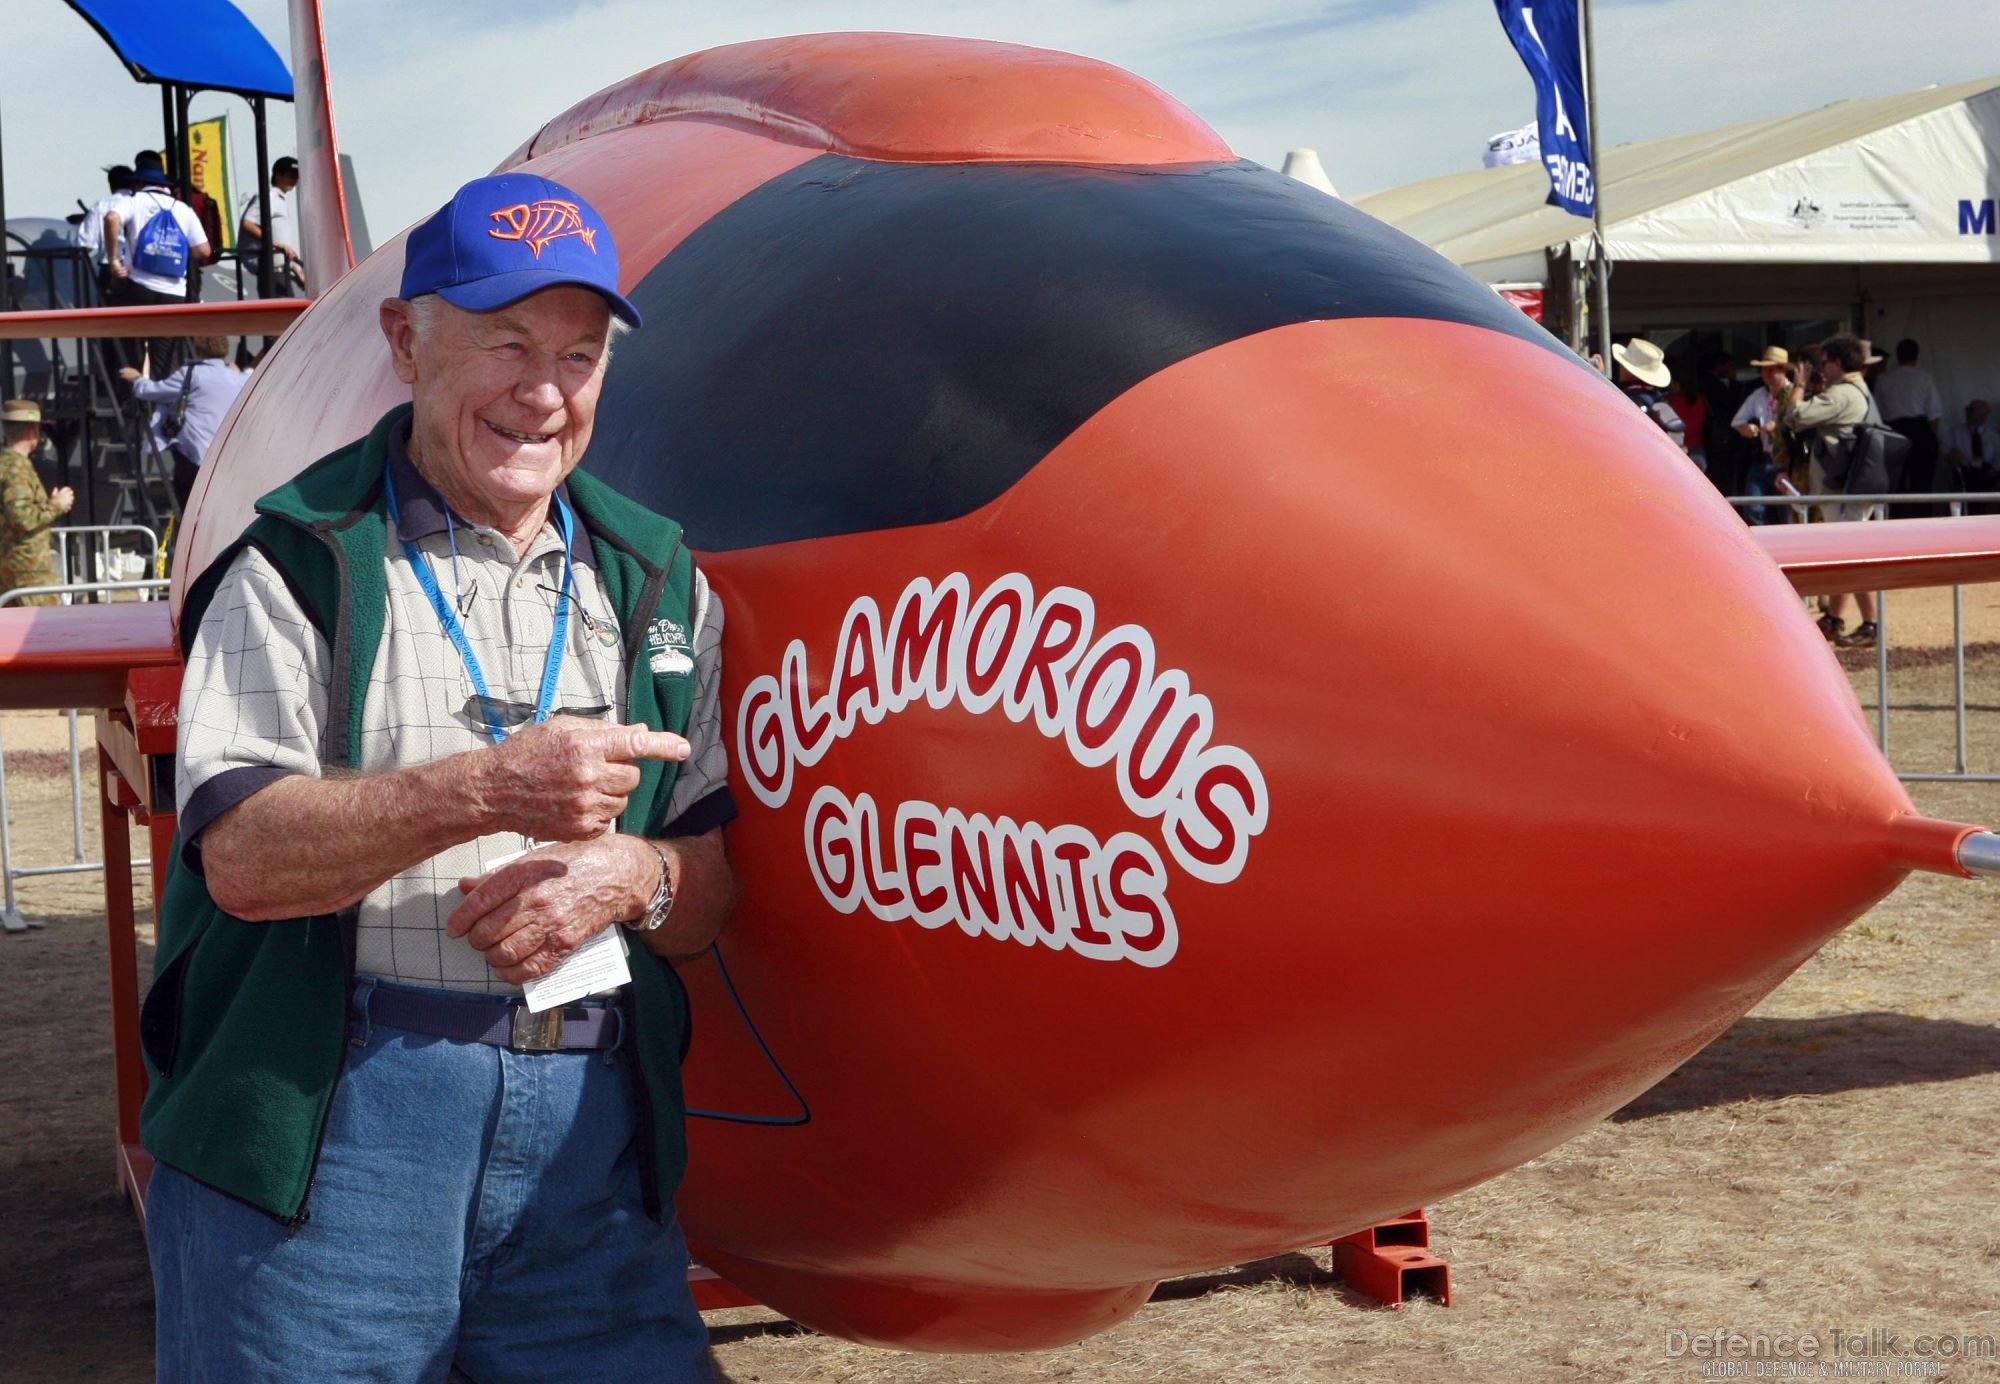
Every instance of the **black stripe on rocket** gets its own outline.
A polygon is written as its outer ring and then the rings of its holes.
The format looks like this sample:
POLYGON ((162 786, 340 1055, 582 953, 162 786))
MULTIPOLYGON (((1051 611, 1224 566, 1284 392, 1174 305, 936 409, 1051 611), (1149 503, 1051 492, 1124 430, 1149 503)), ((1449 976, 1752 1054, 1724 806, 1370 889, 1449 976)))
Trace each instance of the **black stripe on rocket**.
POLYGON ((588 468, 624 492, 682 521, 694 546, 713 551, 956 519, 993 500, 1109 401, 1166 366, 1237 338, 1307 320, 1390 315, 1489 327, 1575 359, 1538 325, 1430 250, 1334 198, 1250 162, 1141 169, 1056 165, 897 164, 823 155, 761 186, 713 216, 650 272, 633 293, 647 326, 620 344, 598 412, 588 468))

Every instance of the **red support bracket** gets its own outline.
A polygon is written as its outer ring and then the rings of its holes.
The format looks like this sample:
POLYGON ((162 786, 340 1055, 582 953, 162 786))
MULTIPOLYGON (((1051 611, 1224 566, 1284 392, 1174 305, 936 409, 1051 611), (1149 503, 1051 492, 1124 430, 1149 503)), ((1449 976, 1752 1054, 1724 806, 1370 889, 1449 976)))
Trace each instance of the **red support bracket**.
POLYGON ((761 1306, 762 1304, 704 1265, 689 1263, 688 1281, 697 1310, 704 1312, 732 1308, 761 1306))
POLYGON ((1333 1241, 1334 1270, 1351 1289, 1392 1307, 1398 1307, 1411 1295, 1429 1296, 1447 1307, 1451 1305, 1450 1266, 1429 1251, 1429 1227, 1426 1213, 1422 1208, 1333 1241))
POLYGON ((136 924, 131 868, 131 823, 135 820, 148 828, 156 925, 176 824, 172 792, 180 671, 173 666, 128 669, 122 707, 99 708, 96 715, 107 932, 117 1113, 115 1167, 119 1183, 145 1229, 145 1194, 154 1162, 139 1143, 139 1113, 148 1084, 140 1046, 136 924))

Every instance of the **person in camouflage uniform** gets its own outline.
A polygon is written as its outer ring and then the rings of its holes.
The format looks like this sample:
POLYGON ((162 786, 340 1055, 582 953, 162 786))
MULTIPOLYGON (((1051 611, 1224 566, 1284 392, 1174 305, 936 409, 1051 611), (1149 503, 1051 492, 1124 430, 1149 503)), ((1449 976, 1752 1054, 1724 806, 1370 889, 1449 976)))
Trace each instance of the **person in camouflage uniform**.
MULTIPOLYGON (((75 500, 71 487, 58 487, 53 494, 46 492, 29 458, 40 443, 40 407, 32 401, 10 400, 0 405, 0 429, 4 430, 4 448, 0 448, 0 594, 23 586, 51 584, 54 580, 49 531, 59 517, 69 512, 75 500)), ((54 595, 28 597, 12 604, 47 605, 56 603, 54 595)))

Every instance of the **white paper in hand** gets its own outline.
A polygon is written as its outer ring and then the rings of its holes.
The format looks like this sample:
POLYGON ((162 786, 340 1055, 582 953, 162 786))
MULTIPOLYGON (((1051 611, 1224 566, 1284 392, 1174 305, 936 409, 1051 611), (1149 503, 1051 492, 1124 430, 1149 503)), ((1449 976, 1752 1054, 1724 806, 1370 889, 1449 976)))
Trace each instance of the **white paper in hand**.
POLYGON ((588 996, 611 991, 629 982, 631 978, 622 926, 613 924, 597 934, 567 957, 552 972, 523 984, 524 999, 530 1011, 538 1013, 588 996))
MULTIPOLYGON (((547 975, 523 983, 523 997, 530 1011, 538 1013, 593 995, 610 992, 630 982, 631 974, 627 961, 628 951, 623 928, 614 923, 586 942, 547 975)), ((540 844, 531 841, 526 849, 483 863, 487 873, 523 856, 540 844)))

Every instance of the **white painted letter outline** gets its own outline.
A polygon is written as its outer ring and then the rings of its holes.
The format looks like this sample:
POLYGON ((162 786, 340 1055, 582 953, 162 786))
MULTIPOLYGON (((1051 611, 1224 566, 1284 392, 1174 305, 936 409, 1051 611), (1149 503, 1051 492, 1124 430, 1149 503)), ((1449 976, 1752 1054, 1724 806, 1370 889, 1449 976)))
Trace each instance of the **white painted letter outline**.
MULTIPOLYGON (((1138 624, 1120 624, 1092 638, 1097 616, 1091 596, 1073 587, 1057 586, 1039 597, 1023 573, 1001 575, 974 598, 966 575, 954 572, 935 584, 920 576, 906 585, 886 623, 872 596, 854 599, 843 620, 825 692, 811 696, 806 645, 793 639, 776 674, 753 678, 738 704, 737 762, 756 799, 774 809, 790 800, 797 769, 812 766, 861 723, 873 725, 917 702, 1029 723, 1087 768, 1110 768, 1125 806, 1143 822, 1154 822, 1168 856, 1194 879, 1217 885, 1236 879, 1269 817, 1266 781, 1252 756, 1216 739, 1213 707, 1179 668, 1159 668, 1151 635, 1138 624)), ((1172 958, 1179 940, 1165 891, 1169 873, 1153 843, 1129 831, 1102 841, 1081 826, 1018 823, 923 802, 904 802, 888 821, 865 792, 852 799, 830 785, 814 792, 806 813, 805 850, 816 883, 829 904, 845 914, 864 908, 877 917, 1066 950, 1092 958, 1159 966, 1172 958)))

